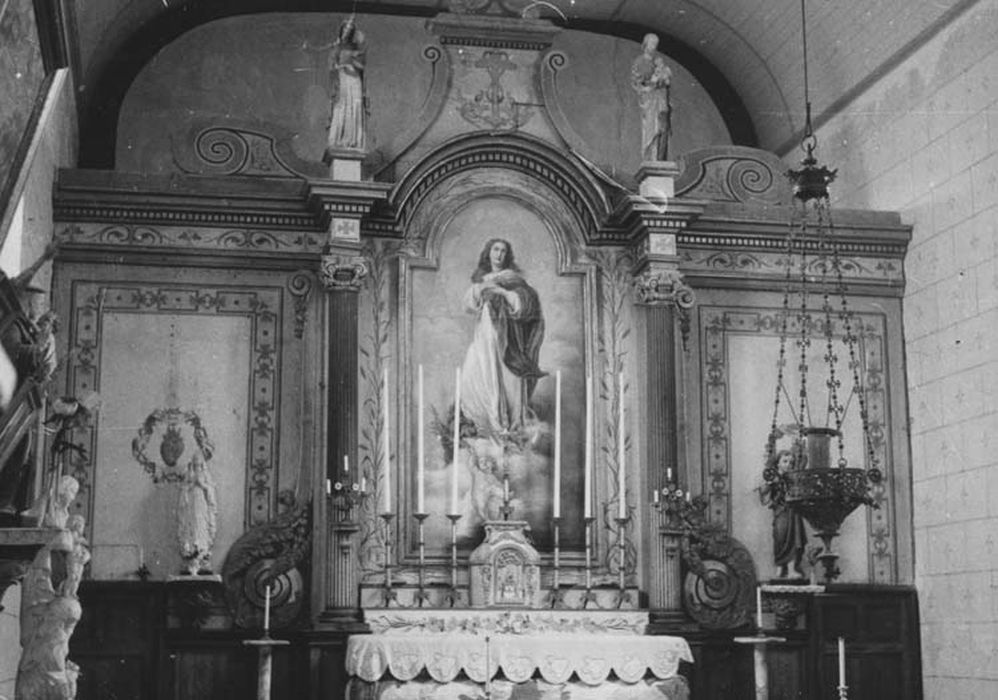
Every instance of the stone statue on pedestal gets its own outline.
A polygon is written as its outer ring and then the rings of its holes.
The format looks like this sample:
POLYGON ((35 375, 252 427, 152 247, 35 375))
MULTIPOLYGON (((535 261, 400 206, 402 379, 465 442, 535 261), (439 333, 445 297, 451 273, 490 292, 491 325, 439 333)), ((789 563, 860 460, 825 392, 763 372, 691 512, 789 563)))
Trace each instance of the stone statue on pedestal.
POLYGON ((330 164, 337 151, 346 150, 363 151, 366 145, 365 130, 365 112, 363 79, 366 62, 366 41, 363 33, 356 28, 354 16, 350 15, 340 26, 337 38, 332 47, 329 63, 332 86, 334 93, 327 145, 323 161, 330 164))
POLYGON ((631 72, 631 85, 637 94, 641 115, 641 133, 642 161, 667 161, 669 142, 671 135, 671 70, 666 66, 663 58, 657 51, 659 41, 657 35, 649 33, 645 35, 642 45, 643 52, 633 62, 631 72))

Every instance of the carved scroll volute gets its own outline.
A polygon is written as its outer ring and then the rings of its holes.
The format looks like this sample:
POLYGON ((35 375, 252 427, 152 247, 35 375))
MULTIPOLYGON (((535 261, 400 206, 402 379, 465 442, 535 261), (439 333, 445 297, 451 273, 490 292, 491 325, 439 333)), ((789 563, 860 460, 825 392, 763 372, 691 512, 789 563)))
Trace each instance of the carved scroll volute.
POLYGON ((308 304, 314 284, 314 274, 308 271, 299 271, 292 274, 287 281, 287 287, 294 299, 294 336, 298 339, 303 338, 307 317, 308 304))

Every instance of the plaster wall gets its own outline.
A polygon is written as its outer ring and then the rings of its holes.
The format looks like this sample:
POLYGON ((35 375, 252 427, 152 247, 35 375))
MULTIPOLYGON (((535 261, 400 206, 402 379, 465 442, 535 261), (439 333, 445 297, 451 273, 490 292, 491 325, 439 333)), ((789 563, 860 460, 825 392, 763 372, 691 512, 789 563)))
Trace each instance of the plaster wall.
MULTIPOLYGON (((116 169, 128 171, 175 172, 173 148, 188 148, 187 132, 192 123, 249 123, 287 133, 296 156, 308 161, 319 162, 325 145, 331 103, 328 61, 330 47, 343 15, 291 14, 245 15, 219 20, 191 30, 163 49, 139 74, 124 101, 119 118, 116 169)), ((563 110, 589 150, 583 154, 614 174, 634 174, 639 164, 639 118, 636 97, 630 86, 630 65, 641 49, 636 42, 576 31, 559 32, 552 46, 568 55, 568 65, 557 75, 563 110)), ((368 47, 365 86, 370 112, 370 147, 376 160, 397 155, 383 152, 397 134, 410 127, 428 94, 433 68, 422 56, 424 47, 439 44, 423 19, 361 15, 356 24, 366 34, 368 47)), ((670 158, 703 146, 731 143, 719 112, 704 89, 683 67, 669 60, 673 73, 674 135, 670 158)), ((447 104, 439 119, 460 119, 447 104)), ((477 129, 464 122, 464 132, 477 129)))
POLYGON ((819 159, 839 168, 838 203, 853 207, 899 210, 915 231, 906 262, 907 285, 904 312, 909 388, 917 583, 921 609, 925 698, 998 698, 998 534, 998 453, 995 436, 998 420, 998 189, 998 50, 993 38, 998 30, 998 1, 986 0, 972 6, 893 70, 819 132, 819 159))

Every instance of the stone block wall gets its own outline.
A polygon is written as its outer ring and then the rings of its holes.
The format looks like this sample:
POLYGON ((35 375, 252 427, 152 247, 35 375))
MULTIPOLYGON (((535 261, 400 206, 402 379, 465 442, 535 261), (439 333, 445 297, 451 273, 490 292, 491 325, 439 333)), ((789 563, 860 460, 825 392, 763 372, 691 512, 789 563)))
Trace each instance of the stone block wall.
POLYGON ((904 316, 909 389, 916 561, 915 578, 920 596, 925 698, 998 698, 998 520, 998 375, 998 45, 992 40, 998 30, 998 1, 986 0, 973 5, 929 37, 852 104, 819 130, 818 159, 840 171, 834 194, 840 206, 896 210, 915 228, 906 264, 904 316))

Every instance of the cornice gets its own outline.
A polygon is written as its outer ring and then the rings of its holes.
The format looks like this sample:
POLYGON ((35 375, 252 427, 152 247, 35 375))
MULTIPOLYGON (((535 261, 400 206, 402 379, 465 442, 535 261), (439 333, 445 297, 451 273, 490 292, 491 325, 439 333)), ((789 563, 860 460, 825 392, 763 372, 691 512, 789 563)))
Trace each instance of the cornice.
POLYGON ((371 182, 351 182, 257 177, 177 175, 152 175, 86 170, 62 170, 59 174, 54 193, 54 219, 60 223, 101 223, 122 226, 172 226, 245 229, 274 231, 315 232, 327 230, 330 217, 363 218, 386 201, 391 184, 371 182))

